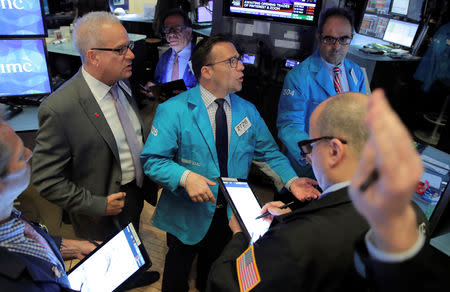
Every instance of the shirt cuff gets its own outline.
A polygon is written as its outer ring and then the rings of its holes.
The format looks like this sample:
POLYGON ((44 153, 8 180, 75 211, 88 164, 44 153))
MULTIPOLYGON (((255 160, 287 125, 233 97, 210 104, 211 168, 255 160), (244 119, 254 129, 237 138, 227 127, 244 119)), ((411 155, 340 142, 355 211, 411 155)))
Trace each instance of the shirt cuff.
POLYGON ((300 177, 296 176, 292 178, 285 184, 285 188, 290 191, 291 191, 290 188, 290 187, 294 180, 295 180, 300 177))
POLYGON ((418 230, 419 237, 415 244, 408 250, 400 253, 391 253, 383 251, 376 247, 375 246, 373 237, 374 237, 372 228, 365 234, 365 243, 370 256, 377 260, 389 263, 393 263, 405 261, 410 259, 417 255, 424 245, 425 243, 425 235, 418 230))
POLYGON ((183 187, 184 188, 185 188, 187 176, 189 175, 191 171, 189 170, 185 170, 182 175, 179 182, 179 186, 183 187))

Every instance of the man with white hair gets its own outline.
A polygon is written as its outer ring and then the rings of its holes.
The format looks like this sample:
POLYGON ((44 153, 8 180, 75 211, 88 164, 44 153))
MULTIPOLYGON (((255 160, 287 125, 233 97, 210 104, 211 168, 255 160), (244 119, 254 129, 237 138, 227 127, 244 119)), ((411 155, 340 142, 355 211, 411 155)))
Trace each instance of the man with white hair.
MULTIPOLYGON (((116 17, 106 12, 91 12, 76 21, 73 37, 75 46, 81 56, 82 66, 78 73, 40 105, 38 116, 40 128, 37 135, 32 166, 32 179, 35 186, 43 197, 65 209, 69 213, 76 235, 83 238, 98 240, 105 240, 132 222, 135 228, 139 231, 139 222, 144 200, 156 204, 156 185, 143 175, 139 155, 149 131, 140 114, 130 89, 124 81, 132 75, 133 46, 124 27, 116 17)), ((159 275, 155 272, 150 278, 158 280, 159 275)))

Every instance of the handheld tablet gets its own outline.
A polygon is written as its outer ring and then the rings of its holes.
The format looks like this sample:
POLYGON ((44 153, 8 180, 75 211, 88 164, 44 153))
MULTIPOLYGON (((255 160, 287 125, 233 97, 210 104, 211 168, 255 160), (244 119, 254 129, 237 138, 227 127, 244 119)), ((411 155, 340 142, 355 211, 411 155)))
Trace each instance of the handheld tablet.
POLYGON ((270 225, 270 223, 262 219, 256 219, 257 216, 261 215, 261 206, 258 199, 251 189, 247 181, 242 179, 228 178, 220 177, 222 178, 218 178, 219 184, 224 195, 231 207, 242 229, 251 243, 255 242, 266 233, 270 225))
POLYGON ((113 291, 124 287, 128 279, 136 273, 147 270, 152 264, 144 246, 134 229, 132 222, 130 224, 108 241, 104 242, 68 272, 68 279, 73 290, 82 291, 113 291))
POLYGON ((187 90, 186 86, 183 79, 180 79, 176 80, 164 83, 157 84, 149 88, 155 98, 158 99, 166 100, 182 92, 187 90))

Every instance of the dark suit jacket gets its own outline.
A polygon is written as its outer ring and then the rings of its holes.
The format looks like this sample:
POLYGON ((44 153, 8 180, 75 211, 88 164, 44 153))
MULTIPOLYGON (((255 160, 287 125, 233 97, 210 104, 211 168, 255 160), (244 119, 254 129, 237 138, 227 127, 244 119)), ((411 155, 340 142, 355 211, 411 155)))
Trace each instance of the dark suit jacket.
MULTIPOLYGON (((367 274, 368 280, 361 277, 356 270, 354 260, 354 243, 367 232, 369 226, 365 219, 355 210, 348 194, 349 189, 345 188, 328 194, 324 198, 312 202, 306 206, 286 215, 278 217, 278 224, 272 226, 268 232, 254 244, 254 254, 261 281, 252 291, 365 291, 369 287, 381 288, 372 282, 375 275, 372 271, 367 274)), ((221 256, 214 264, 210 272, 208 291, 239 291, 236 267, 236 260, 247 248, 248 242, 242 233, 237 233, 224 250, 221 256)), ((391 264, 391 270, 397 270, 396 276, 403 273, 401 265, 391 264)), ((421 265, 409 266, 409 270, 420 269, 421 265)), ((418 221, 426 220, 421 212, 418 221)), ((376 267, 377 262, 372 261, 372 267, 376 267)), ((423 284, 418 276, 418 285, 423 284)), ((403 275, 403 280, 408 277, 407 273, 403 275)))
MULTIPOLYGON (((72 291, 65 286, 65 282, 56 276, 52 269, 53 265, 46 261, 36 257, 19 253, 11 252, 3 248, 0 248, 0 286, 2 291, 20 291, 29 292, 40 291, 44 292, 63 291, 72 291)), ((48 233, 32 224, 31 224, 38 233, 43 236, 50 246, 54 253, 64 266, 64 263, 57 245, 53 240, 48 233)))
MULTIPOLYGON (((106 196, 120 190, 122 177, 118 150, 113 134, 99 106, 91 92, 80 70, 77 74, 43 102, 39 109, 38 117, 40 128, 37 135, 32 164, 32 179, 35 186, 43 197, 60 206, 69 212, 73 226, 77 235, 84 238, 104 240, 116 232, 111 216, 103 216, 107 202, 106 196)), ((143 188, 141 200, 145 197, 152 204, 156 204, 156 185, 146 178, 143 188)), ((149 132, 149 126, 145 124, 140 115, 134 99, 126 94, 129 101, 140 120, 144 142, 149 132)), ((136 210, 139 215, 141 210, 136 210)))

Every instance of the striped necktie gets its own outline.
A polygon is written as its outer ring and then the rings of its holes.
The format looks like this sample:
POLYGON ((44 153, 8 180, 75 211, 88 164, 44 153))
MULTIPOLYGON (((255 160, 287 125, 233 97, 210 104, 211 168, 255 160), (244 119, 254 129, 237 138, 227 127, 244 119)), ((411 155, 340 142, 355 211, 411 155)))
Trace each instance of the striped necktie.
POLYGON ((337 93, 343 93, 343 89, 340 77, 340 71, 339 67, 335 67, 333 68, 334 76, 333 82, 336 92, 337 93))

